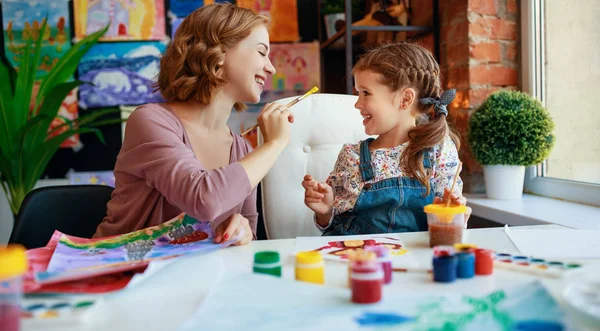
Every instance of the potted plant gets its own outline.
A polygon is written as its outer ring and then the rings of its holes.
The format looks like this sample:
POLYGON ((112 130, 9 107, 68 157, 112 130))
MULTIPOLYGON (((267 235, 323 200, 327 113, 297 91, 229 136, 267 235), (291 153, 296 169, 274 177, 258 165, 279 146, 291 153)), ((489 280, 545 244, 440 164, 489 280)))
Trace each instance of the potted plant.
POLYGON ((555 138, 553 134, 554 123, 548 111, 543 106, 540 101, 523 92, 503 90, 491 94, 470 118, 468 132, 468 142, 476 159, 483 167, 486 192, 489 199, 518 199, 522 197, 525 167, 540 163, 548 157, 553 147, 555 138))
MULTIPOLYGON (((107 109, 81 114, 75 121, 68 120, 57 127, 51 127, 51 123, 56 117, 62 102, 70 91, 85 83, 77 80, 71 80, 81 59, 107 30, 108 27, 87 36, 76 43, 60 58, 47 75, 36 81, 36 73, 40 62, 42 44, 44 33, 31 34, 22 50, 22 56, 17 72, 4 57, 0 63, 0 134, 0 185, 6 194, 13 215, 17 214, 24 198, 32 189, 45 170, 52 157, 65 140, 76 134, 94 133, 104 143, 103 136, 98 127, 102 125, 117 123, 122 120, 104 119, 104 115, 119 111, 119 109, 107 109), (38 95, 34 94, 34 87, 39 82, 38 95)), ((46 20, 44 20, 39 31, 46 31, 46 20)))

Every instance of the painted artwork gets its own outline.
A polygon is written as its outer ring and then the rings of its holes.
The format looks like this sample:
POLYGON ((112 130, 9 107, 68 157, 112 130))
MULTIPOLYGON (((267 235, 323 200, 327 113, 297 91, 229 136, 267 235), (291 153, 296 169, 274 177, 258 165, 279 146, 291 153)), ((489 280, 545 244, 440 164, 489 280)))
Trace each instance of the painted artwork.
POLYGON ((170 221, 151 227, 118 236, 96 239, 88 239, 66 236, 62 235, 52 255, 46 271, 36 273, 35 278, 38 283, 49 283, 87 278, 95 276, 138 269, 147 266, 150 261, 175 257, 193 253, 213 251, 230 245, 237 239, 233 238, 228 241, 218 244, 213 243, 214 237, 210 223, 198 221, 182 213, 170 221))
POLYGON ((265 84, 265 90, 273 90, 280 91, 291 90, 305 93, 314 86, 320 86, 320 51, 318 41, 311 43, 277 44, 271 44, 271 49, 269 57, 276 70, 275 75, 269 75, 265 84))
POLYGON ((85 84, 80 87, 80 104, 83 108, 128 105, 137 105, 147 103, 164 101, 158 92, 153 92, 154 86, 159 68, 160 57, 165 49, 165 44, 161 42, 123 42, 121 43, 102 43, 94 45, 82 60, 78 69, 80 80, 90 82, 95 85, 85 84))
POLYGON ((499 289, 491 293, 473 296, 456 293, 416 292, 395 292, 384 291, 382 301, 370 305, 352 304, 350 291, 346 288, 330 287, 257 274, 227 275, 212 292, 197 310, 178 330, 183 331, 202 329, 211 330, 236 330, 241 328, 249 330, 345 330, 417 330, 426 331, 449 330, 567 330, 566 316, 550 294, 540 282, 527 283, 512 287, 499 289), (235 318, 212 318, 216 316, 225 316, 233 311, 237 312, 235 318))
POLYGON ((26 253, 28 261, 28 269, 23 278, 23 289, 24 293, 106 293, 122 289, 126 287, 133 276, 133 272, 113 273, 115 274, 105 275, 69 282, 64 282, 53 284, 40 284, 35 281, 35 273, 46 271, 51 258, 60 238, 65 235, 59 231, 55 231, 53 235, 46 246, 38 248, 27 250, 26 253))
POLYGON ((418 262, 405 246, 397 234, 374 234, 372 235, 342 236, 299 237, 296 238, 294 253, 305 251, 317 251, 321 253, 325 259, 340 261, 344 262, 348 260, 349 252, 354 251, 362 250, 367 246, 384 246, 388 248, 390 252, 392 263, 394 267, 403 268, 414 268, 418 266, 418 262))
POLYGON ((183 20, 183 18, 175 18, 171 19, 171 38, 174 39, 175 35, 176 32, 179 27, 179 26, 183 20))
POLYGON ((169 0, 169 9, 170 13, 176 17, 183 18, 187 16, 191 13, 196 9, 204 6, 205 0, 169 0))
MULTIPOLYGON (((50 124, 48 132, 48 137, 50 138, 60 134, 73 127, 74 123, 72 122, 78 119, 77 87, 68 94, 61 104, 57 115, 50 124), (63 125, 66 123, 70 123, 72 124, 63 125)), ((76 151, 82 147, 79 134, 75 134, 68 138, 61 144, 60 148, 72 148, 76 151)), ((39 83, 35 83, 33 86, 30 107, 31 112, 35 106, 35 101, 39 88, 39 83)))
POLYGON ((2 5, 2 14, 6 57, 15 68, 19 66, 24 49, 28 40, 35 41, 42 32, 43 38, 39 68, 36 74, 36 78, 40 78, 46 75, 56 63, 67 51, 71 47, 69 19, 69 3, 65 0, 49 1, 27 0, 3 0, 2 5), (45 17, 49 18, 44 31, 40 31, 42 27, 45 17))
POLYGON ((110 23, 109 30, 100 40, 105 41, 140 40, 163 40, 165 37, 165 21, 164 0, 73 0, 74 11, 75 33, 75 38, 80 39, 89 34, 93 33, 102 29, 110 23))
POLYGON ((80 172, 71 171, 67 173, 67 178, 69 181, 69 185, 102 185, 106 186, 115 187, 115 179, 113 171, 102 171, 80 172))
POLYGON ((295 0, 236 0, 236 5, 240 7, 251 9, 256 13, 268 17, 270 21, 269 26, 269 34, 271 42, 295 42, 299 40, 297 1, 295 0))

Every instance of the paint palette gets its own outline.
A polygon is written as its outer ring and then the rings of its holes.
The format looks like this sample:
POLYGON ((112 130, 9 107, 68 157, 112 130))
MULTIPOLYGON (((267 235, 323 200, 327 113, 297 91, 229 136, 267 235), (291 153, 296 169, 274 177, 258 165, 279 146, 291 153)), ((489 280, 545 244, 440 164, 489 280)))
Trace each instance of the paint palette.
POLYGON ((579 263, 572 263, 561 261, 544 259, 521 255, 515 255, 504 253, 496 253, 495 256, 494 265, 499 268, 508 269, 526 272, 538 275, 559 278, 576 271, 582 270, 583 265, 579 263))
POLYGON ((65 327, 70 327, 79 326, 82 322, 82 316, 94 305, 98 298, 87 296, 76 296, 62 297, 52 297, 28 298, 23 301, 21 307, 21 319, 23 326, 30 327, 35 329, 39 326, 49 326, 51 325, 65 327))

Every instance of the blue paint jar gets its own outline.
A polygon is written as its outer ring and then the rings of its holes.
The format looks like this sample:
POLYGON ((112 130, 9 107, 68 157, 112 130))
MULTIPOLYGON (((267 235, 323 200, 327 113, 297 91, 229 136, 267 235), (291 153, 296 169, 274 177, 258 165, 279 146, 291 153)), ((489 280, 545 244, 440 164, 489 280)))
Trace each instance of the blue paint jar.
POLYGON ((443 256, 433 256, 433 277, 435 282, 451 283, 455 281, 457 276, 457 257, 454 255, 447 255, 443 256))
POLYGON ((456 254, 457 258, 457 278, 470 278, 474 277, 475 273, 475 257, 473 252, 461 252, 456 254))

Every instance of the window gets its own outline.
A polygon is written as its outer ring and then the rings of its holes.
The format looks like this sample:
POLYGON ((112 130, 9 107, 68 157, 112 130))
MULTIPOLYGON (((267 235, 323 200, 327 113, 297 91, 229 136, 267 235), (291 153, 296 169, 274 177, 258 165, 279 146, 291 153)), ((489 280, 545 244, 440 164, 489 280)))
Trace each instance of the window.
POLYGON ((594 205, 600 206, 600 96, 600 67, 597 62, 600 57, 600 1, 579 0, 563 1, 523 0, 521 4, 522 32, 522 89, 541 100, 553 117, 555 124, 556 143, 549 158, 540 165, 527 169, 525 185, 526 192, 594 205))

